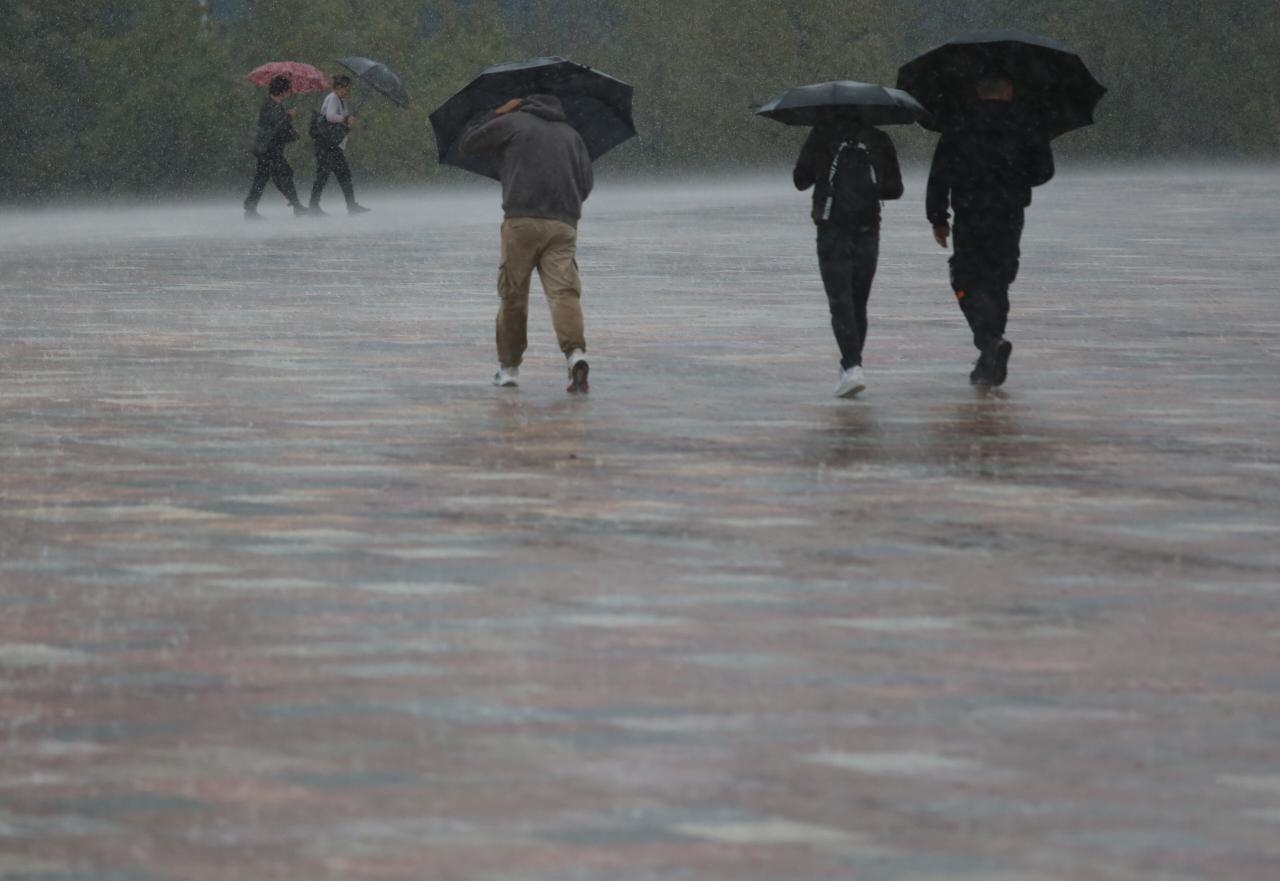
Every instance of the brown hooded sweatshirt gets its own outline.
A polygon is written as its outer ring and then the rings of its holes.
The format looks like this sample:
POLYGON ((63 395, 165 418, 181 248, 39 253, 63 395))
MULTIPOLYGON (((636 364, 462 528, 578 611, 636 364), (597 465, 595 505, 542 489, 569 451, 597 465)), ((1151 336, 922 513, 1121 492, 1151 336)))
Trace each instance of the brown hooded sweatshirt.
POLYGON ((542 218, 557 220, 576 227, 581 215, 581 205, 594 187, 590 156, 580 134, 568 123, 560 99, 550 95, 533 95, 523 99, 523 104, 515 111, 502 115, 491 113, 480 117, 468 125, 459 145, 464 156, 492 152, 498 155, 505 218, 542 218))

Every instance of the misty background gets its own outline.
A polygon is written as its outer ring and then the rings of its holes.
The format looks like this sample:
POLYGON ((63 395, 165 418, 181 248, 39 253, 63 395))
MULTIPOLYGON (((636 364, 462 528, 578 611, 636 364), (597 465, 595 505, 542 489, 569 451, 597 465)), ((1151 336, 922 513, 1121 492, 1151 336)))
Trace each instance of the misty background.
MULTIPOLYGON (((1189 0, 978 0, 964 4, 914 0, 762 0, 738 5, 708 0, 30 0, 0 0, 0 41, 6 62, 0 70, 8 113, 0 132, 0 200, 26 202, 99 195, 240 191, 254 165, 248 151, 263 91, 247 82, 245 73, 268 60, 298 60, 337 73, 334 58, 361 54, 384 62, 404 78, 414 103, 404 112, 366 93, 350 152, 360 186, 415 183, 460 172, 438 168, 427 113, 491 63, 556 53, 601 69, 635 86, 635 119, 640 135, 602 161, 605 169, 642 172, 765 164, 791 160, 801 133, 752 116, 753 108, 789 86, 828 79, 854 79, 893 84, 899 64, 960 32, 991 27, 1018 28, 1071 42, 1109 92, 1097 111, 1098 124, 1057 141, 1058 154, 1078 158, 1272 159, 1280 146, 1280 30, 1274 0, 1241 0, 1221 5, 1189 0)), ((324 93, 291 98, 304 142, 288 150, 300 180, 310 177, 312 164, 305 121, 324 93)), ((896 127, 892 133, 907 161, 926 158, 935 136, 914 127, 896 127)))

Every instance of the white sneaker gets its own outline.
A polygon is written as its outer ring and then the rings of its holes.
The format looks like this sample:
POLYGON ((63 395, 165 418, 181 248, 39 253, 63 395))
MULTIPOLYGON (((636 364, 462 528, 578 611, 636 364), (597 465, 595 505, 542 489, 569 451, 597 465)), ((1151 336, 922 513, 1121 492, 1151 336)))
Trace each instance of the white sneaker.
POLYGON ((567 388, 568 393, 587 393, 589 389, 588 377, 589 367, 584 351, 575 348, 567 357, 570 384, 567 388))
POLYGON ((839 398, 852 398, 864 390, 866 386, 863 370, 861 366, 855 366, 842 371, 841 379, 835 390, 835 396, 839 398))
POLYGON ((519 367, 508 367, 500 365, 499 369, 493 378, 493 385, 499 387, 517 387, 519 367))

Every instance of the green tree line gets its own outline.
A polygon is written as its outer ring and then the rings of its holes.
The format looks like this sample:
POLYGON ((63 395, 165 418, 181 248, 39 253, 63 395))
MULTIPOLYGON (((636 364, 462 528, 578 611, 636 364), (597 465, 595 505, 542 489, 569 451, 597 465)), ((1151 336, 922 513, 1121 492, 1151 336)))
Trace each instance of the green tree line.
MULTIPOLYGON (((1273 0, 1241 0, 1220 6, 1187 0, 980 0, 958 9, 922 0, 760 0, 736 5, 710 0, 202 0, 0 0, 0 43, 6 50, 0 77, 10 114, 0 130, 0 200, 32 200, 87 195, 216 191, 242 187, 253 166, 248 150, 263 90, 248 83, 245 73, 268 60, 299 60, 336 73, 335 58, 361 54, 385 62, 403 77, 414 100, 406 111, 374 97, 359 97, 361 125, 349 151, 363 183, 419 182, 440 174, 426 114, 490 63, 552 53, 596 66, 634 85, 638 136, 604 160, 608 167, 641 171, 767 163, 790 159, 801 134, 752 116, 752 108, 790 85, 836 78, 894 83, 898 65, 958 32, 1010 26, 1063 39, 1075 46, 1109 91, 1098 111, 1098 126, 1063 137, 1058 150, 1098 158, 1214 156, 1275 159, 1280 142, 1280 27, 1273 0)), ((933 138, 919 129, 899 128, 893 132, 907 156, 924 156, 933 138)), ((289 153, 303 181, 311 171, 310 151, 301 145, 289 153)), ((295 97, 300 131, 321 94, 295 97)))

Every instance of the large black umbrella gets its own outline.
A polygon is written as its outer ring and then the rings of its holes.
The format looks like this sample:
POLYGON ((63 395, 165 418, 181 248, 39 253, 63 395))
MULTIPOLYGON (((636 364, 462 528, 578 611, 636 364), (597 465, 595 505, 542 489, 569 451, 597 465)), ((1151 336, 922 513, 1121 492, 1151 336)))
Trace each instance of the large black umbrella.
POLYGON ((632 116, 632 86, 589 67, 555 56, 490 66, 429 115, 436 139, 440 163, 462 168, 495 179, 499 178, 497 158, 492 155, 465 157, 460 154, 459 143, 467 124, 479 114, 495 109, 510 99, 537 94, 554 94, 563 104, 569 123, 580 133, 593 160, 636 134, 632 116))
POLYGON ((364 83, 401 108, 407 107, 410 99, 401 79, 384 64, 365 57, 356 56, 338 59, 337 63, 353 73, 364 83))
POLYGON ((848 119, 856 119, 870 125, 907 124, 917 121, 926 115, 924 108, 909 94, 901 90, 855 81, 833 81, 790 88, 758 109, 757 114, 789 125, 800 126, 811 126, 848 119))
POLYGON ((896 85, 914 96, 932 115, 921 124, 938 132, 962 120, 977 101, 974 87, 981 78, 997 75, 1007 77, 1014 85, 1014 102, 1042 135, 1051 138, 1093 123, 1093 110, 1106 91, 1088 70, 1076 51, 1065 43, 1050 38, 1013 31, 988 31, 960 36, 901 65, 896 85))

